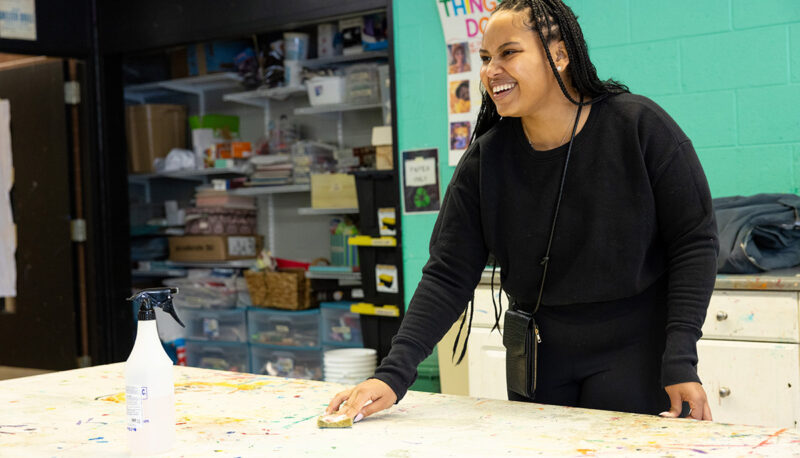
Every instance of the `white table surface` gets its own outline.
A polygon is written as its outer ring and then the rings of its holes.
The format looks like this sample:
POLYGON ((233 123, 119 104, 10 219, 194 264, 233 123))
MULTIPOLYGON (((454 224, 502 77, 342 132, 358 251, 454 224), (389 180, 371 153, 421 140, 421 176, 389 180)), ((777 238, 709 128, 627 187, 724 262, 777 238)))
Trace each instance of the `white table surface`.
MULTIPOLYGON (((167 456, 378 456, 401 457, 432 456, 628 456, 800 456, 800 434, 795 430, 773 429, 601 411, 416 392, 411 392, 396 406, 345 429, 317 429, 316 419, 332 396, 344 387, 338 384, 181 367, 175 367, 177 444, 167 456)), ((123 363, 0 381, 0 456, 127 456, 123 363)))

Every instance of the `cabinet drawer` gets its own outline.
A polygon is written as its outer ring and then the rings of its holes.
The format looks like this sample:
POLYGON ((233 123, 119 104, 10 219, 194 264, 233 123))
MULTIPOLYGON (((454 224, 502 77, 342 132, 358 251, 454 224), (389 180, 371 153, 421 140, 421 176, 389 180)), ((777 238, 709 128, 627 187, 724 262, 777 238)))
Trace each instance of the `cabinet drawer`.
POLYGON ((798 331, 798 301, 796 292, 781 291, 767 292, 739 291, 715 291, 712 295, 703 329, 703 338, 780 342, 800 342, 798 331))
POLYGON ((743 342, 700 340, 697 346, 699 359, 698 372, 708 397, 714 420, 719 422, 793 428, 799 427, 800 416, 800 345, 790 344, 743 342))
MULTIPOLYGON (((482 285, 475 289, 475 309, 473 317, 473 326, 483 327, 487 327, 491 328, 495 323, 494 306, 492 300, 491 287, 482 285)), ((499 305, 501 291, 498 285, 494 289, 494 301, 499 305)), ((503 292, 502 304, 503 312, 508 309, 508 300, 503 292)), ((501 328, 503 324, 503 315, 501 315, 500 322, 501 328)))

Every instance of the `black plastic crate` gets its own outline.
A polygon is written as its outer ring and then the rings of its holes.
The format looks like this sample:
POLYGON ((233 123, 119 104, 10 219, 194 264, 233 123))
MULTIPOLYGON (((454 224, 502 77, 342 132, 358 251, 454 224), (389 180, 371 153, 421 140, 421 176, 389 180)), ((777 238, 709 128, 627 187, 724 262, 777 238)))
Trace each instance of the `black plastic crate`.
POLYGON ((359 255, 361 267, 362 285, 364 292, 364 302, 373 303, 377 305, 395 305, 402 308, 401 300, 402 292, 400 278, 403 266, 399 248, 359 246, 359 255), (376 265, 391 265, 397 268, 396 278, 393 279, 397 286, 398 293, 378 292, 376 280, 376 265))
POLYGON ((380 235, 380 223, 378 219, 378 208, 395 208, 396 219, 399 219, 398 204, 398 190, 396 189, 393 170, 387 171, 374 171, 354 172, 356 180, 357 195, 359 207, 359 229, 361 234, 376 237, 380 235))

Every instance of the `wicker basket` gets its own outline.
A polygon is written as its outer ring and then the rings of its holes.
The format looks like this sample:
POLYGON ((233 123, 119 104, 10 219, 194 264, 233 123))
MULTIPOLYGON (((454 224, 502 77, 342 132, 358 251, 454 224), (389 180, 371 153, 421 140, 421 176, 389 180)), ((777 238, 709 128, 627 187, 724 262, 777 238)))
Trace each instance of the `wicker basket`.
POLYGON ((304 269, 282 269, 277 272, 265 272, 245 271, 245 277, 253 306, 267 307, 288 310, 302 310, 310 308, 311 304, 310 297, 310 280, 306 278, 304 269))

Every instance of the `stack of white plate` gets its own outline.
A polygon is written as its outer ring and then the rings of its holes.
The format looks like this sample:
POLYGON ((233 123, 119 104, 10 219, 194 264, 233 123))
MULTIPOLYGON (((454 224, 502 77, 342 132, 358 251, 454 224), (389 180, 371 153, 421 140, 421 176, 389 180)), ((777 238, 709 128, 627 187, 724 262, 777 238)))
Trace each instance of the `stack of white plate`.
POLYGON ((373 375, 376 367, 377 359, 377 355, 375 349, 355 348, 350 349, 345 349, 329 350, 324 353, 324 379, 327 381, 345 384, 356 384, 365 380, 373 375))

